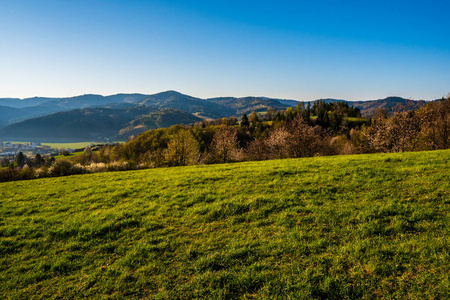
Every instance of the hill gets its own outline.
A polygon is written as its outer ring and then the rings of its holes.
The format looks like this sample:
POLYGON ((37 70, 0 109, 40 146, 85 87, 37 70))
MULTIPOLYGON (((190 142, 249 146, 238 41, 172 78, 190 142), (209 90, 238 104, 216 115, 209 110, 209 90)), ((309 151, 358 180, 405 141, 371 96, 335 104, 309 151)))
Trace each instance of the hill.
POLYGON ((220 105, 201 99, 179 93, 175 91, 168 91, 149 96, 138 103, 141 104, 154 106, 160 108, 170 108, 179 109, 199 117, 214 119, 236 114, 236 111, 226 106, 220 105))
POLYGON ((283 110, 290 106, 289 105, 283 104, 276 100, 267 98, 253 97, 245 97, 241 98, 229 97, 223 97, 219 98, 211 98, 206 100, 223 106, 229 107, 235 111, 233 115, 237 116, 241 116, 244 114, 249 114, 254 111, 257 112, 265 112, 269 108, 274 108, 278 110, 283 110))
POLYGON ((4 127, 0 131, 0 137, 6 140, 23 139, 29 141, 81 141, 85 140, 90 141, 98 138, 121 139, 126 139, 131 135, 140 133, 148 129, 160 128, 182 123, 189 124, 202 120, 181 110, 169 109, 165 109, 161 110, 151 106, 128 104, 124 103, 107 107, 72 110, 67 112, 61 112, 42 117, 27 120, 4 127))
POLYGON ((26 115, 26 112, 25 112, 21 109, 5 106, 0 106, 0 128, 5 126, 9 124, 12 120, 16 118, 20 118, 21 116, 26 115))
POLYGON ((444 151, 310 158, 217 165, 168 168, 41 179, 22 182, 0 183, 0 297, 5 298, 124 298, 178 299, 209 298, 236 299, 240 298, 317 299, 370 299, 386 297, 409 299, 443 299, 449 297, 450 275, 450 209, 449 150, 444 151))
POLYGON ((385 109, 389 114, 393 114, 394 110, 397 105, 405 106, 409 107, 411 105, 410 102, 412 102, 415 107, 418 108, 425 106, 426 102, 422 100, 418 101, 411 100, 399 97, 388 97, 384 99, 365 101, 358 101, 348 102, 352 105, 358 107, 361 111, 363 115, 368 116, 374 116, 376 109, 385 109))
MULTIPOLYGON (((339 99, 326 98, 322 99, 327 103, 334 102, 347 102, 350 106, 359 108, 363 116, 368 117, 372 117, 377 109, 385 109, 388 114, 392 115, 396 106, 399 105, 405 106, 409 108, 413 108, 411 106, 418 108, 425 106, 427 102, 423 100, 415 100, 407 99, 399 97, 387 97, 387 98, 375 100, 354 101, 350 101, 339 99)), ((301 102, 293 100, 288 100, 276 99, 278 102, 294 107, 301 102)), ((305 101, 306 104, 309 101, 305 101)))
POLYGON ((190 124, 203 120, 199 118, 192 115, 181 110, 173 109, 159 109, 136 119, 132 121, 125 125, 126 127, 121 129, 119 132, 119 137, 128 137, 132 135, 136 135, 151 129, 164 128, 169 127, 175 124, 190 124))
POLYGON ((154 110, 155 109, 145 106, 133 106, 135 107, 122 109, 104 108, 93 108, 74 110, 67 112, 61 112, 42 117, 27 120, 7 126, 7 127, 0 129, 0 136, 5 139, 10 139, 14 138, 19 139, 46 141, 56 141, 91 140, 100 137, 116 137, 119 131, 129 122, 154 110))
MULTIPOLYGON (((300 102, 292 100, 273 99, 265 97, 244 97, 240 98, 230 97, 224 97, 204 99, 197 98, 174 91, 168 91, 152 95, 136 94, 118 94, 109 96, 95 95, 90 94, 66 98, 43 98, 37 97, 20 100, 9 98, 0 99, 0 103, 8 106, 0 106, 0 128, 15 123, 40 117, 46 117, 58 112, 71 112, 66 114, 69 119, 78 113, 69 111, 90 108, 101 108, 128 109, 132 107, 142 105, 152 107, 154 111, 164 109, 175 109, 189 114, 194 117, 183 116, 182 119, 197 120, 196 118, 205 119, 215 119, 232 116, 241 117, 244 113, 249 114, 254 111, 259 112, 264 112, 271 108, 278 110, 284 110, 291 106, 295 106, 300 102)), ((390 97, 383 99, 368 101, 349 101, 324 98, 325 102, 344 101, 359 108, 363 116, 370 117, 380 108, 386 109, 391 115, 395 106, 399 104, 404 105, 410 105, 410 100, 398 97, 390 97)), ((55 137, 46 134, 47 130, 40 130, 38 135, 32 137, 31 133, 37 132, 36 121, 17 124, 0 131, 0 136, 11 138, 15 140, 25 137, 29 137, 40 140, 44 138, 48 140, 55 137), (20 128, 19 132, 14 128, 20 128)), ((83 138, 95 136, 111 136, 112 131, 116 132, 116 126, 111 130, 101 126, 94 128, 89 128, 86 124, 83 138)), ((95 124, 96 120, 104 118, 101 114, 95 116, 97 110, 93 109, 90 114, 92 119, 84 123, 95 124)), ((133 130, 132 128, 140 125, 127 124, 118 130, 126 128, 122 133, 141 132, 141 129, 133 130)), ((66 141, 80 139, 78 132, 74 137, 68 133, 63 137, 66 141)), ((426 101, 413 101, 417 108, 425 105, 426 101)), ((47 121, 55 117, 43 118, 43 124, 40 128, 48 126, 47 121)), ((59 124, 54 123, 50 126, 64 127, 64 122, 59 124)), ((152 128, 156 125, 149 125, 148 128, 152 128)), ((125 121, 130 122, 135 119, 125 121)))

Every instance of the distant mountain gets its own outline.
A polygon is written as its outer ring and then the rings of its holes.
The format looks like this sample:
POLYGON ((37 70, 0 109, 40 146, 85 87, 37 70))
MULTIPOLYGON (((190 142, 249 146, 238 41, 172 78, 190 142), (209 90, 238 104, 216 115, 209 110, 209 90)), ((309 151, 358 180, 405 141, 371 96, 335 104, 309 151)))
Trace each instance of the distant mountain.
MULTIPOLYGON (((328 103, 331 102, 346 102, 351 106, 358 107, 360 110, 362 115, 366 117, 370 117, 374 115, 375 111, 380 108, 385 109, 390 114, 394 114, 394 108, 398 105, 407 105, 412 100, 416 108, 424 106, 427 102, 423 100, 413 100, 403 98, 399 97, 387 97, 387 98, 375 100, 355 101, 350 101, 339 99, 326 98, 321 99, 328 103)), ((293 100, 285 100, 275 99, 284 104, 294 107, 301 102, 293 100)), ((315 102, 313 101, 304 101, 305 103, 310 102, 315 102)))
POLYGON ((202 120, 202 119, 178 109, 159 109, 148 114, 140 117, 128 123, 125 128, 122 128, 119 132, 119 137, 128 137, 132 135, 136 135, 146 131, 150 129, 153 129, 169 127, 176 124, 191 124, 202 120))
POLYGON ((0 105, 2 106, 6 106, 16 108, 22 108, 30 106, 34 106, 42 104, 48 102, 54 101, 59 98, 50 98, 38 97, 34 97, 32 98, 21 99, 17 98, 0 98, 0 105))
MULTIPOLYGON (((69 140, 92 139, 98 136, 117 137, 124 137, 149 129, 168 126, 179 123, 192 123, 202 119, 214 119, 233 116, 241 117, 244 113, 259 112, 265 112, 269 108, 283 110, 289 107, 295 107, 300 101, 285 99, 276 99, 264 97, 221 97, 205 99, 197 98, 174 91, 167 91, 151 95, 139 94, 120 94, 105 96, 92 94, 63 98, 51 98, 37 97, 24 99, 6 98, 0 98, 0 129, 0 138, 23 139, 64 139, 69 140)), ((404 105, 410 100, 398 97, 389 97, 384 99, 365 101, 350 101, 328 98, 323 100, 328 102, 346 101, 349 105, 359 107, 363 116, 372 116, 378 108, 383 108, 392 113, 395 106, 399 104, 404 105)), ((415 101, 417 106, 424 106, 426 101, 415 101)))
POLYGON ((283 110, 290 106, 285 104, 284 104, 277 100, 268 98, 254 97, 245 97, 241 98, 227 97, 221 97, 217 98, 210 98, 205 100, 219 105, 228 107, 233 110, 232 115, 238 116, 242 116, 244 113, 248 114, 254 111, 257 112, 265 112, 269 108, 274 108, 278 110, 283 110))
POLYGON ((179 93, 175 91, 168 91, 149 96, 139 101, 138 104, 154 106, 160 108, 170 108, 179 109, 203 119, 207 118, 211 119, 215 119, 227 116, 235 115, 236 111, 230 107, 208 101, 179 93))
POLYGON ((280 99, 273 99, 275 100, 282 104, 287 105, 285 106, 296 107, 301 101, 294 100, 280 99))
POLYGON ((17 139, 31 141, 80 141, 85 140, 90 141, 99 138, 122 139, 126 139, 133 134, 137 134, 149 129, 164 127, 168 127, 172 125, 184 123, 189 124, 202 120, 181 110, 169 109, 165 109, 161 110, 157 108, 143 105, 136 105, 132 107, 118 109, 114 108, 94 108, 80 109, 56 113, 50 115, 27 120, 4 127, 0 131, 0 137, 5 140, 12 139, 17 139))
POLYGON ((106 96, 92 94, 88 94, 74 97, 62 98, 43 98, 39 97, 23 99, 5 98, 0 98, 0 104, 12 108, 20 108, 22 112, 8 119, 6 119, 0 115, 0 123, 4 123, 8 124, 12 122, 16 122, 47 115, 57 112, 67 111, 84 108, 95 107, 100 107, 117 104, 124 103, 124 104, 131 103, 135 104, 137 102, 148 96, 149 95, 135 94, 121 94, 106 96))
POLYGON ((72 110, 67 112, 61 112, 16 123, 0 129, 0 137, 4 139, 20 139, 46 141, 58 140, 59 141, 92 140, 101 137, 115 137, 124 125, 137 118, 154 110, 154 109, 147 106, 134 106, 136 107, 122 109, 102 108, 92 108, 72 110))
POLYGON ((427 102, 423 100, 417 101, 407 99, 399 97, 388 97, 384 99, 364 101, 348 101, 349 105, 357 106, 361 111, 362 115, 367 116, 373 116, 376 110, 381 108, 382 109, 386 109, 389 114, 394 114, 394 108, 398 105, 407 105, 409 101, 414 101, 414 103, 417 108, 420 107, 425 106, 427 102))
POLYGON ((0 128, 5 126, 11 123, 11 121, 22 116, 26 115, 26 112, 21 109, 5 106, 0 106, 0 128))

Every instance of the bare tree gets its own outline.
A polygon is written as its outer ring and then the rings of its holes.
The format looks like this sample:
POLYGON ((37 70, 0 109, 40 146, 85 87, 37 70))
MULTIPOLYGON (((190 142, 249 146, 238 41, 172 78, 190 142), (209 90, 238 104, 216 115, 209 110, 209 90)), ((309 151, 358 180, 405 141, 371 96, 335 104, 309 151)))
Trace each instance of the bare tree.
POLYGON ((303 118, 295 118, 287 127, 291 137, 287 146, 289 151, 289 157, 309 157, 317 155, 324 155, 328 153, 327 144, 329 139, 327 133, 318 126, 310 127, 303 118))
POLYGON ((289 156, 289 152, 288 145, 291 138, 291 134, 287 130, 286 128, 279 128, 273 132, 272 131, 266 141, 266 145, 268 149, 270 157, 274 158, 278 158, 280 159, 285 158, 289 156))
POLYGON ((390 119, 381 118, 375 119, 369 135, 369 143, 376 152, 388 152, 411 151, 415 150, 420 136, 419 134, 421 129, 419 119, 415 111, 410 111, 398 110, 390 119))
POLYGON ((422 129, 423 127, 422 136, 424 150, 445 149, 450 148, 450 96, 446 99, 442 99, 441 101, 429 103, 423 108, 419 112, 421 115, 422 129))
POLYGON ((237 159, 238 149, 238 143, 237 134, 235 130, 226 126, 221 126, 220 130, 214 135, 212 142, 212 152, 214 157, 216 161, 223 163, 229 162, 237 159))

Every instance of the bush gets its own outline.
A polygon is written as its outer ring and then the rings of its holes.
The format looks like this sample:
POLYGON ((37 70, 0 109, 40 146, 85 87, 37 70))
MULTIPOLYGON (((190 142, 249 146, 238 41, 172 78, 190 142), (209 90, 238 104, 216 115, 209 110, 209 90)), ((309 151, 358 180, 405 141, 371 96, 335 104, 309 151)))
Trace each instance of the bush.
POLYGON ((37 178, 41 178, 46 177, 48 176, 48 172, 49 168, 45 165, 35 170, 35 175, 37 178))
POLYGON ((19 179, 22 180, 27 180, 35 178, 35 175, 33 169, 29 168, 28 165, 25 165, 19 173, 19 179))
POLYGON ((64 149, 63 151, 62 149, 61 155, 66 156, 70 156, 70 152, 68 150, 64 149))
POLYGON ((72 163, 66 160, 58 160, 49 168, 48 172, 49 176, 63 176, 72 175, 72 163))
POLYGON ((6 169, 0 169, 0 182, 5 182, 10 181, 19 180, 19 176, 20 170, 16 168, 8 168, 6 169))

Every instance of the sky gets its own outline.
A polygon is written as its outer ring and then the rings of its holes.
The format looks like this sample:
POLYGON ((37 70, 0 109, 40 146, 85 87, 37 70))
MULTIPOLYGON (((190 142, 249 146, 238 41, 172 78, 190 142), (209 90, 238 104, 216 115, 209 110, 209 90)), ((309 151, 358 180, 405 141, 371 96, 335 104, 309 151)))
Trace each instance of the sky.
POLYGON ((0 97, 26 98, 35 96, 62 97, 90 94, 142 93, 149 94, 171 90, 203 98, 222 96, 262 96, 287 99, 306 100, 329 98, 352 100, 370 100, 393 96, 429 100, 443 97, 450 93, 450 1, 433 0, 421 1, 386 0, 370 1, 282 1, 210 1, 64 0, 22 0, 18 1, 0 0, 0 97))

